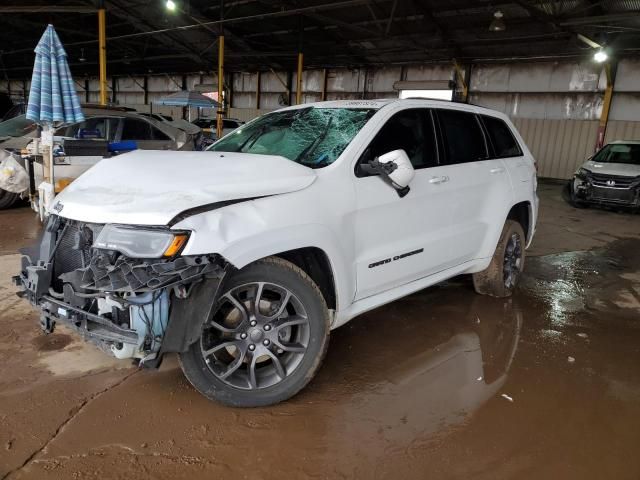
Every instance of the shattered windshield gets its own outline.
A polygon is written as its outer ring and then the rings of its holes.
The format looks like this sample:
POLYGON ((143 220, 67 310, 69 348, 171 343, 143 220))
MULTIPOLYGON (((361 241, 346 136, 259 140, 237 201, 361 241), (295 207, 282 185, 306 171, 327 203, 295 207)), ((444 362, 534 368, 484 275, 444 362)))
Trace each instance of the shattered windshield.
POLYGON ((239 128, 211 146, 209 151, 240 152, 268 155, 279 155, 312 168, 321 168, 334 162, 364 125, 377 110, 372 109, 323 108, 308 107, 299 109, 276 112, 265 115, 246 125, 239 128))
POLYGON ((591 161, 602 163, 622 163, 627 164, 640 165, 640 144, 609 144, 602 148, 594 157, 591 161))
POLYGON ((0 122, 0 137, 20 137, 29 133, 37 127, 33 121, 26 119, 26 115, 23 114, 2 122, 0 122))

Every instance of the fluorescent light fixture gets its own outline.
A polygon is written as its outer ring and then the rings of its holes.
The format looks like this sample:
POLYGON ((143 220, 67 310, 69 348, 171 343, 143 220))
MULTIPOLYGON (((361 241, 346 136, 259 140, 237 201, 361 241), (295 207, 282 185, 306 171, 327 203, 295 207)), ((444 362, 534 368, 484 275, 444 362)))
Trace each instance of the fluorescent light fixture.
POLYGON ((453 90, 401 90, 399 94, 399 99, 414 98, 421 98, 443 100, 451 101, 453 97, 453 90))
POLYGON ((167 0, 165 5, 168 10, 173 11, 176 9, 176 3, 172 0, 167 0))
POLYGON ((603 50, 601 49, 596 52, 593 57, 596 62, 601 63, 607 61, 608 57, 607 53, 603 50))

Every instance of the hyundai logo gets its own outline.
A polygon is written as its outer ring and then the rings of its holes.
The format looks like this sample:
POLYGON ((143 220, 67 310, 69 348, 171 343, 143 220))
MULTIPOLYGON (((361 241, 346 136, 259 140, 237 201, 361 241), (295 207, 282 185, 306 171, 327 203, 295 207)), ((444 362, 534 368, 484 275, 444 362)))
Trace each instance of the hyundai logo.
POLYGON ((616 184, 614 180, 607 180, 606 185, 612 187, 616 185, 616 184))

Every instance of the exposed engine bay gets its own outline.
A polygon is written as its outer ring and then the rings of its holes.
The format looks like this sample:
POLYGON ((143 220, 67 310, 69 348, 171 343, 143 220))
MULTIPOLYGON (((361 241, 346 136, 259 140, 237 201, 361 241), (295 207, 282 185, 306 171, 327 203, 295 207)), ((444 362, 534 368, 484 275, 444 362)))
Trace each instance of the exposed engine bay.
POLYGON ((131 258, 120 251, 96 247, 98 237, 105 226, 74 221, 53 214, 49 219, 40 244, 29 251, 23 251, 21 274, 13 279, 25 289, 19 294, 40 308, 40 327, 47 333, 53 332, 57 321, 64 323, 118 358, 137 358, 142 362, 159 364, 162 354, 168 351, 183 351, 198 335, 197 330, 215 301, 216 293, 227 267, 226 262, 217 255, 184 256, 174 255, 168 258, 131 258))

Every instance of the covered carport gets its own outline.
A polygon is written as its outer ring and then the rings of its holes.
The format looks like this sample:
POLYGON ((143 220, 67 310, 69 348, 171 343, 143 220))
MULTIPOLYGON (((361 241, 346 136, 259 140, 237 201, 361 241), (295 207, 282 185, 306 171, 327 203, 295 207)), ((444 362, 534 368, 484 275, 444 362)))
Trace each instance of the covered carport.
POLYGON ((33 1, 0 4, 0 94, 17 106, 28 102, 35 47, 46 25, 52 23, 63 41, 80 102, 181 118, 209 118, 220 136, 224 120, 248 121, 283 107, 332 100, 367 100, 440 95, 450 101, 486 107, 508 115, 537 161, 540 208, 536 233, 517 292, 505 299, 475 295, 470 275, 458 276, 368 312, 332 332, 327 358, 317 376, 299 395, 275 406, 245 409, 227 407, 202 397, 184 378, 176 355, 169 355, 158 370, 142 369, 99 349, 63 326, 44 336, 37 311, 17 294, 11 278, 20 271, 20 251, 42 235, 42 222, 23 201, 0 214, 0 480, 31 478, 405 478, 410 479, 639 478, 640 462, 636 454, 640 433, 640 358, 638 325, 640 320, 640 216, 620 208, 577 208, 563 199, 563 187, 587 159, 609 141, 640 141, 640 3, 634 0, 517 0, 513 1, 355 0, 266 1, 262 0, 161 0, 33 1), (162 106, 158 100, 184 90, 199 92, 221 103, 217 108, 162 106))

